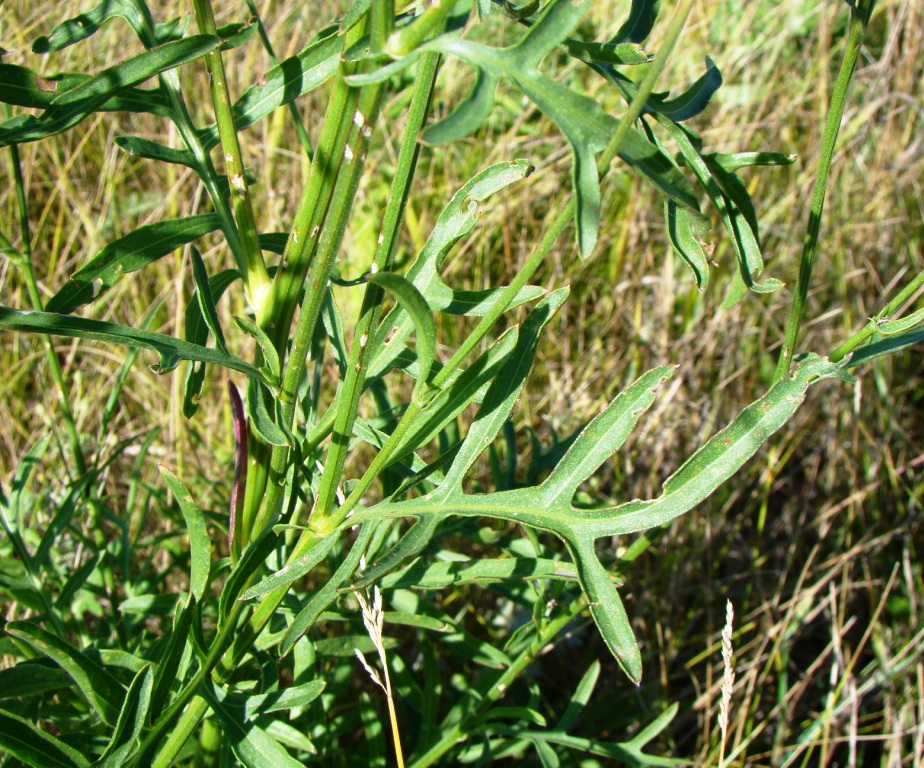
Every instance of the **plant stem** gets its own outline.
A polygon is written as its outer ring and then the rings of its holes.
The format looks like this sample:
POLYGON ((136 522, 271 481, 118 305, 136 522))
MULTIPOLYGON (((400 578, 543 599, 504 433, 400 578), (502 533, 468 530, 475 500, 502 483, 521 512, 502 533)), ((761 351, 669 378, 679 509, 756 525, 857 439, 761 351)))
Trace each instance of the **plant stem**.
MULTIPOLYGON (((231 202, 243 247, 245 293, 259 323, 264 319, 271 283, 260 247, 253 209, 245 177, 245 168, 234 122, 231 101, 221 54, 220 48, 206 54, 205 59, 209 75, 209 85, 225 162, 225 170, 230 184, 231 202)), ((197 23, 203 34, 218 35, 210 0, 193 0, 197 23)))
POLYGON ((916 292, 924 285, 924 270, 921 270, 899 293, 856 334, 836 348, 829 356, 832 361, 837 362, 841 360, 870 338, 878 329, 879 324, 888 319, 913 297, 916 292))
POLYGON ((791 307, 783 344, 774 377, 775 383, 789 374, 804 317, 808 293, 811 282, 827 188, 828 176, 846 103, 848 89, 862 45, 873 2, 862 2, 856 7, 852 7, 846 49, 832 96, 823 137, 822 150, 814 186, 807 228, 803 243, 803 249, 799 276, 791 307))
MULTIPOLYGON (((367 283, 342 388, 333 430, 334 437, 327 456, 311 524, 314 529, 323 532, 333 528, 328 523, 333 510, 336 488, 342 476, 350 437, 357 414, 359 402, 363 390, 372 348, 367 342, 375 335, 380 318, 383 293, 378 286, 367 283)), ((426 118, 437 74, 439 58, 438 54, 428 53, 422 57, 410 106, 408 121, 399 153, 395 175, 384 214, 381 232, 371 271, 389 271, 396 249, 419 153, 418 135, 426 118)), ((349 498, 361 496, 374 476, 371 466, 363 479, 369 478, 367 484, 361 481, 349 498)), ((412 414, 406 414, 401 424, 412 422, 412 414)), ((374 466, 382 456, 384 450, 375 457, 374 466)), ((394 443, 394 434, 389 442, 394 443)))

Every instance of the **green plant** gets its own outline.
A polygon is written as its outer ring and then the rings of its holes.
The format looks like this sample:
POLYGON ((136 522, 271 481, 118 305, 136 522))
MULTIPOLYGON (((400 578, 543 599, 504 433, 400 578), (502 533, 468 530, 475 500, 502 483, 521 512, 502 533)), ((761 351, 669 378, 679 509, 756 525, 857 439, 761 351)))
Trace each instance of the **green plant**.
MULTIPOLYGON (((593 692, 600 666, 591 665, 553 727, 537 708, 542 697, 531 690, 527 704, 504 706, 498 702, 549 644, 587 610, 630 680, 641 679, 641 655, 618 591, 617 573, 631 581, 631 566, 660 528, 710 496, 791 418, 811 385, 826 378, 850 379, 848 368, 921 340, 919 312, 899 321, 878 317, 880 339, 845 355, 870 337, 865 329, 831 357, 805 354, 790 372, 802 310, 794 311, 777 383, 705 443, 666 482, 661 496, 607 507, 577 495, 581 487, 621 445, 675 371, 664 365, 635 378, 594 421, 551 447, 533 446, 525 484, 513 470, 519 453, 508 423, 544 330, 568 297, 529 284, 572 222, 582 257, 590 257, 600 228, 601 182, 617 162, 648 180, 664 195, 666 232, 702 288, 711 276, 700 196, 704 194, 728 231, 742 287, 761 295, 782 286, 766 278, 753 203, 736 171, 749 165, 776 165, 792 161, 776 153, 704 153, 701 138, 684 123, 702 111, 722 81, 711 61, 701 79, 675 99, 654 91, 692 3, 679 2, 655 58, 643 48, 659 12, 660 2, 632 2, 625 24, 609 43, 583 43, 574 32, 591 3, 557 1, 523 7, 442 0, 421 13, 389 2, 359 2, 232 104, 221 52, 255 43, 258 22, 218 29, 208 0, 195 0, 196 35, 178 21, 157 23, 142 0, 110 1, 56 27, 37 50, 58 50, 86 39, 114 16, 128 22, 145 50, 94 76, 74 73, 50 79, 11 64, 2 65, 4 102, 41 111, 0 124, 0 145, 16 147, 72 129, 96 111, 142 112, 173 121, 183 149, 121 135, 115 144, 137 157, 191 168, 204 186, 212 211, 155 223, 116 239, 79 269, 42 309, 29 250, 26 186, 17 174, 22 227, 18 252, 5 237, 4 249, 24 269, 33 309, 0 309, 0 326, 9 330, 100 340, 156 352, 159 372, 187 363, 184 412, 196 417, 208 363, 233 371, 247 386, 246 411, 232 385, 232 419, 239 438, 228 518, 205 513, 177 474, 161 467, 165 490, 130 488, 124 516, 98 491, 98 477, 124 446, 86 460, 66 396, 62 416, 74 472, 62 497, 27 490, 30 473, 51 443, 46 437, 24 458, 2 503, 8 541, 17 558, 4 587, 30 619, 6 624, 5 650, 25 660, 5 671, 0 742, 16 759, 34 765, 217 765, 230 747, 242 764, 299 764, 313 755, 330 762, 354 762, 341 751, 361 726, 374 746, 383 741, 374 703, 367 695, 356 701, 354 648, 394 665, 396 708, 386 676, 394 733, 415 745, 409 764, 422 767, 447 757, 475 761, 533 751, 544 765, 557 765, 566 748, 646 766, 679 762, 642 752, 672 719, 672 709, 625 743, 604 743, 568 733, 593 692), (511 85, 561 129, 573 152, 572 189, 508 286, 455 291, 442 280, 444 259, 477 223, 479 204, 526 179, 532 167, 522 159, 483 169, 452 196, 423 248, 400 274, 397 265, 406 203, 428 145, 462 140, 495 115, 501 81, 511 85), (289 233, 260 232, 238 133, 332 80, 312 163, 289 233), (185 339, 71 314, 103 297, 126 274, 161 260, 178 248, 219 231, 237 268, 207 264, 195 246, 189 249, 195 300, 188 303, 185 339), (406 118, 374 254, 362 264, 362 277, 343 279, 336 266, 387 94, 404 89, 406 118), (420 591, 479 583, 526 618, 502 650, 478 640, 462 618, 420 598, 420 591), (540 61, 561 50, 584 63, 627 105, 616 111, 539 70, 540 61), (475 68, 472 90, 447 118, 426 125, 441 57, 475 68), (142 493, 176 528, 158 536, 172 548, 172 568, 159 570, 132 520, 142 493), (176 67, 204 65, 215 124, 198 129, 176 67), (506 48, 474 42, 467 24, 505 10, 517 41, 506 48), (388 627, 422 631, 416 660, 425 682, 416 683, 404 658, 389 653, 388 627), (437 314, 473 318, 455 350, 437 355, 437 314), (216 304, 240 279, 249 308, 226 336, 216 304), (386 591, 393 611, 363 602, 368 638, 351 594, 374 586, 386 591), (484 671, 474 682, 440 675, 445 658, 469 659, 484 671), (493 489, 465 484, 483 452, 494 458, 493 489), (29 505, 53 504, 54 516, 43 531, 23 522, 29 505), (618 557, 596 545, 605 537, 644 533, 618 557), (347 334, 337 297, 362 294, 347 334), (435 720, 441 688, 457 696, 442 722, 435 720), (100 615, 92 628, 75 608, 77 595, 100 615), (177 590, 176 568, 188 566, 188 590, 177 590), (478 559, 459 559, 458 542, 482 553, 478 559), (189 536, 189 550, 168 544, 180 531, 189 536), (74 518, 90 511, 88 538, 74 518), (498 437, 506 451, 506 473, 496 458, 498 437), (515 324, 510 310, 529 306, 529 315, 515 324), (318 624, 346 629, 308 636, 318 624), (109 541, 103 530, 114 524, 122 535, 109 541), (400 712, 421 713, 419 729, 400 712), (210 155, 220 145, 222 175, 210 155)), ((818 188, 823 192, 852 64, 838 83, 818 188)), ((813 208, 798 295, 804 297, 810 280, 823 196, 813 208)), ((874 3, 852 6, 848 62, 854 61, 874 3)), ((883 310, 890 315, 915 294, 917 277, 883 310)), ((113 392, 112 409, 136 359, 130 354, 113 392)), ((49 356, 56 383, 63 379, 55 355, 49 356)))

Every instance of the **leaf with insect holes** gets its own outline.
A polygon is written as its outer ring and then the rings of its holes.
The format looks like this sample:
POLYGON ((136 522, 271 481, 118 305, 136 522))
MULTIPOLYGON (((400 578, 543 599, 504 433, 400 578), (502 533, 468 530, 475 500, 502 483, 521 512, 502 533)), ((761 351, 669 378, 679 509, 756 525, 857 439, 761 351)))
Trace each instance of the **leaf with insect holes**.
POLYGON ((57 95, 39 117, 23 115, 12 118, 0 124, 0 147, 33 141, 57 134, 72 128, 101 107, 121 90, 141 83, 153 76, 197 59, 218 47, 222 43, 219 38, 207 35, 197 35, 163 45, 136 55, 109 68, 84 83, 57 95))
POLYGON ((86 264, 72 274, 68 281, 48 302, 46 311, 61 314, 67 314, 102 297, 125 274, 139 270, 193 241, 219 228, 220 220, 216 214, 205 214, 159 222, 144 226, 108 244, 86 264))
POLYGON ((7 711, 0 710, 0 746, 7 755, 25 765, 37 768, 89 768, 91 762, 75 749, 63 741, 40 729, 32 722, 7 711))
POLYGON ((104 0, 99 5, 59 24, 46 36, 39 37, 33 44, 32 49, 34 53, 45 54, 61 50, 84 40, 96 33, 108 21, 115 18, 123 18, 143 43, 148 47, 169 42, 181 38, 187 22, 179 18, 167 22, 155 24, 146 4, 140 0, 104 0))
POLYGON ((30 645, 37 651, 53 660, 69 674, 87 700, 107 725, 114 726, 118 719, 126 694, 125 689, 111 673, 70 644, 31 622, 25 621, 11 621, 4 626, 6 633, 30 645))
POLYGON ((264 374, 252 365, 232 355, 200 345, 189 343, 170 336, 97 320, 45 312, 15 310, 0 306, 0 329, 34 333, 40 333, 107 342, 135 348, 147 349, 157 353, 160 360, 158 366, 151 366, 156 373, 170 372, 183 360, 213 363, 243 373, 268 385, 275 386, 266 380, 264 374))
POLYGON ((202 600, 208 585, 211 560, 211 544, 204 516, 184 483, 174 472, 164 465, 158 465, 160 473, 178 502, 186 524, 190 546, 190 578, 189 591, 199 604, 202 600))

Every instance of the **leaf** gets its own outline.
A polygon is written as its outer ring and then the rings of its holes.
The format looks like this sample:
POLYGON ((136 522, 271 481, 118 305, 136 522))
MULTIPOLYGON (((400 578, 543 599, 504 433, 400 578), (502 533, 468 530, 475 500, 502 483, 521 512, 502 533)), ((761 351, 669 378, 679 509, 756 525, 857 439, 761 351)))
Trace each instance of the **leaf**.
POLYGON ((677 205, 671 200, 665 200, 665 217, 667 231, 672 247, 688 266, 693 274, 697 289, 701 291, 709 284, 709 257, 703 239, 708 231, 709 222, 706 217, 677 205))
POLYGON ((204 685, 202 690, 236 756, 246 768, 265 768, 270 765, 276 768, 302 768, 302 763, 294 759, 285 748, 281 745, 264 730, 246 717, 242 707, 232 706, 218 699, 215 691, 204 685))
POLYGON ((152 667, 147 663, 135 676, 127 692, 124 704, 109 744, 100 759, 95 765, 99 768, 121 768, 131 756, 135 754, 140 747, 140 736, 145 725, 150 704, 153 684, 152 667))
POLYGON ((847 367, 853 368, 883 356, 891 354, 911 346, 924 342, 924 329, 889 335, 883 340, 867 344, 852 353, 850 359, 846 363, 847 367))
POLYGON ((647 111, 654 111, 675 122, 685 121, 702 113, 708 105, 712 97, 719 89, 724 82, 721 73, 711 58, 706 57, 706 71, 683 93, 671 100, 660 94, 652 94, 645 106, 647 111))
POLYGON ((575 723, 587 705, 599 679, 601 668, 599 660, 594 660, 588 668, 577 685, 565 710, 555 727, 555 730, 566 731, 575 723))
POLYGON ((0 710, 0 747, 11 756, 25 764, 34 768, 89 768, 91 762, 72 747, 38 728, 31 722, 6 711, 0 710))
POLYGON ((197 603, 201 603, 208 586, 211 558, 211 544, 205 519, 188 489, 179 477, 163 464, 157 465, 161 474, 180 506, 188 532, 190 545, 190 579, 189 590, 197 603))
MULTIPOLYGON (((500 79, 506 78, 555 123, 569 141, 573 154, 572 179, 577 201, 576 226, 582 256, 587 257, 595 248, 600 216, 600 191, 596 155, 606 147, 617 126, 616 119, 603 110, 597 101, 574 91, 540 72, 537 67, 542 59, 564 41, 580 20, 589 6, 589 0, 555 0, 547 5, 536 22, 517 44, 503 49, 492 48, 459 38, 443 36, 428 43, 423 47, 454 56, 477 68, 479 72, 473 91, 443 122, 424 130, 423 141, 454 140, 468 134, 488 117, 493 108, 495 91, 500 79)), ((619 150, 619 156, 638 170, 663 191, 683 205, 697 209, 698 203, 689 185, 680 172, 660 150, 634 130, 629 130, 619 150)))
MULTIPOLYGON (((578 484, 618 447, 642 413, 653 401, 653 389, 671 373, 667 366, 645 374, 622 394, 576 438, 558 467, 540 486, 485 494, 465 494, 461 482, 475 460, 498 433, 520 391, 525 373, 511 371, 496 378, 443 483, 431 494, 406 501, 386 501, 352 516, 350 524, 412 516, 429 527, 451 516, 486 516, 554 533, 566 541, 599 630, 628 675, 637 682, 641 673, 639 653, 625 611, 613 580, 596 555, 594 543, 598 538, 634 533, 660 526, 689 511, 731 477, 797 410, 811 384, 824 378, 845 377, 844 366, 813 355, 806 355, 794 374, 773 386, 766 396, 746 407, 733 422, 703 445, 665 483, 661 497, 646 501, 635 500, 608 508, 581 509, 573 506, 571 498, 578 484)), ((520 358, 528 370, 531 355, 520 358)), ((517 366, 515 352, 507 366, 517 366)), ((523 328, 520 337, 535 337, 523 328)))
POLYGON ((247 393, 247 406, 248 424, 260 438, 270 445, 280 446, 289 445, 289 438, 269 412, 263 388, 255 379, 249 379, 247 393))
POLYGON ((250 364, 238 358, 215 349, 182 341, 171 336, 141 330, 111 323, 66 315, 33 311, 20 311, 0 306, 0 328, 15 331, 50 334, 83 339, 90 339, 154 351, 159 355, 159 364, 153 367, 154 372, 163 373, 175 369, 181 360, 186 360, 217 364, 265 382, 263 374, 250 364))
POLYGON ((303 684, 259 695, 246 697, 245 706, 245 713, 248 718, 273 712, 284 711, 308 705, 322 693, 326 686, 326 682, 322 680, 313 680, 303 684))
POLYGON ((624 22, 611 42, 617 43, 628 42, 641 43, 649 36, 657 19, 661 4, 661 0, 632 0, 628 19, 624 22))
POLYGON ((47 656, 60 665, 71 677, 92 706, 107 725, 114 726, 118 719, 125 697, 125 689, 110 673, 65 641, 40 628, 35 624, 25 621, 15 621, 6 623, 5 632, 29 644, 37 651, 47 656))
MULTIPOLYGON (((533 168, 524 159, 495 164, 477 174, 457 191, 441 213, 422 251, 407 272, 406 277, 425 298, 431 310, 481 316, 487 313, 503 290, 503 286, 483 292, 468 292, 454 291, 442 281, 439 272, 451 248, 472 229, 477 221, 480 203, 493 194, 527 176, 533 168)), ((388 313, 380 325, 374 344, 375 356, 369 366, 368 379, 375 379, 389 370, 405 347, 405 342, 414 328, 413 322, 402 307, 398 306, 388 313)), ((544 295, 544 290, 536 286, 525 286, 511 302, 510 309, 544 295)))
POLYGON ((763 166, 780 166, 793 164, 797 156, 793 154, 786 154, 774 152, 743 152, 745 153, 729 154, 716 153, 704 155, 707 159, 729 173, 733 173, 744 167, 763 166))
POLYGON ((145 3, 134 0, 103 0, 99 5, 57 25, 48 36, 39 37, 33 44, 32 49, 34 53, 45 54, 58 51, 88 38, 97 32, 110 19, 121 17, 126 20, 138 37, 148 48, 152 44, 162 44, 181 37, 185 24, 178 19, 160 24, 155 24, 145 3), (153 30, 153 40, 148 32, 153 30))
MULTIPOLYGON (((66 73, 44 76, 28 68, 16 65, 0 63, 0 101, 13 105, 36 109, 46 109, 61 95, 84 85, 93 78, 88 75, 77 73, 66 73)), ((171 113, 170 103, 159 89, 124 88, 98 107, 98 111, 128 111, 142 113, 149 113, 163 117, 169 117, 171 113)))
MULTIPOLYGON (((419 403, 428 387, 427 383, 435 355, 436 335, 436 326, 429 306, 417 288, 405 278, 394 273, 379 272, 366 277, 368 281, 378 286, 394 296, 411 319, 416 330, 416 351, 419 370, 416 384, 414 388, 413 399, 419 403)), ((365 344, 361 338, 360 345, 365 344)))
POLYGON ((188 642, 189 629, 194 616, 195 602, 189 601, 179 609, 175 617, 172 630, 162 651, 156 665, 151 695, 150 710, 151 720, 156 721, 168 701, 172 685, 188 642))
MULTIPOLYGON (((184 393, 183 413, 186 418, 191 418, 197 410, 201 391, 205 380, 206 367, 202 362, 194 361, 188 367, 184 393)), ((202 314, 202 309, 197 296, 195 301, 191 301, 187 304, 184 323, 185 341, 205 348, 210 330, 202 314)), ((213 304, 217 304, 224 292, 232 283, 241 278, 241 273, 235 269, 225 269, 209 278, 209 289, 212 295, 213 304)))
POLYGON ((425 445, 435 438, 473 402, 481 402, 489 384, 500 371, 515 347, 519 335, 515 327, 501 336, 491 347, 465 370, 445 384, 441 390, 431 399, 410 427, 407 436, 395 450, 394 460, 399 461, 409 453, 425 445))
MULTIPOLYGON (((572 563, 542 558, 508 557, 471 561, 438 561, 430 563, 420 561, 398 572, 385 576, 380 583, 383 588, 442 589, 451 586, 476 583, 487 584, 513 580, 547 579, 576 581, 577 573, 572 563)), ((372 582, 367 572, 363 573, 363 581, 355 586, 359 587, 372 582)), ((424 525, 422 520, 415 525, 424 525)))
MULTIPOLYGON (((118 136, 113 140, 117 146, 131 156, 154 160, 167 163, 183 165, 196 171, 198 175, 203 175, 200 164, 190 150, 172 148, 147 139, 135 136, 118 136)), ((216 223, 216 228, 220 226, 216 223)))
POLYGON ((459 485, 463 477, 478 457, 495 437, 506 420, 520 392, 532 364, 541 331, 563 305, 569 293, 567 289, 559 289, 549 295, 536 305, 522 325, 516 347, 501 372, 495 379, 487 393, 476 418, 440 489, 447 490, 459 485))
POLYGON ((216 214, 204 214, 146 225, 108 244, 86 264, 70 276, 68 281, 47 304, 46 311, 61 314, 69 314, 79 307, 90 303, 101 297, 125 274, 136 271, 171 253, 178 248, 199 238, 219 228, 220 222, 216 214))
MULTIPOLYGON (((246 129, 276 109, 304 95, 323 83, 337 72, 343 39, 335 33, 337 27, 329 27, 299 53, 278 63, 265 74, 265 82, 248 88, 233 107, 235 129, 239 131, 246 129)), ((217 145, 220 141, 216 124, 200 131, 200 139, 207 150, 217 145)))
POLYGON ((655 393, 664 381, 673 375, 675 368, 671 366, 662 366, 646 373, 615 398, 605 410, 596 417, 581 431, 557 466, 541 486, 542 497, 551 504, 564 503, 570 504, 579 485, 593 474, 625 441, 635 426, 640 415, 654 403, 655 393))
POLYGON ((917 326, 924 322, 924 307, 904 317, 891 320, 883 318, 879 320, 875 323, 876 330, 883 336, 892 336, 901 333, 917 326))
POLYGON ((227 354, 228 352, 214 300, 211 292, 209 277, 200 253, 193 245, 190 249, 191 260, 196 291, 195 295, 203 320, 215 339, 217 348, 222 352, 227 354))
POLYGON ((167 43, 152 50, 143 52, 107 69, 86 82, 55 97, 39 118, 27 115, 11 118, 0 125, 0 147, 32 141, 63 132, 75 126, 90 114, 100 109, 109 99, 123 89, 140 83, 157 74, 172 69, 201 57, 218 47, 221 42, 219 38, 207 35, 198 35, 167 43))
POLYGON ((325 558, 337 540, 337 536, 328 536, 317 541, 308 551, 285 566, 248 589, 241 595, 240 600, 248 600, 265 595, 283 587, 287 587, 307 574, 325 558))
POLYGON ((260 347, 265 365, 271 381, 278 382, 281 375, 281 368, 278 353, 272 341, 259 325, 245 317, 235 316, 234 320, 240 329, 255 339, 260 347))
MULTIPOLYGON (((684 158, 696 175, 710 199, 721 215, 726 229, 730 236, 739 262, 739 273, 750 291, 757 293, 768 293, 778 290, 784 284, 773 278, 758 282, 764 267, 760 244, 756 230, 756 217, 746 215, 720 185, 720 176, 727 182, 729 175, 703 157, 691 139, 691 135, 687 130, 660 115, 658 119, 676 141, 684 158)), ((746 190, 737 196, 739 202, 753 210, 746 190)))
POLYGON ((5 699, 38 695, 47 691, 68 687, 74 683, 65 670, 58 667, 51 667, 40 661, 25 661, 4 669, 0 670, 0 700, 5 699))
MULTIPOLYGON (((318 590, 314 592, 305 605, 293 619, 280 644, 279 651, 281 656, 287 655, 301 636, 311 628, 321 613, 331 605, 338 595, 338 590, 348 582, 359 566, 370 540, 378 525, 374 523, 361 527, 348 555, 336 570, 318 590)), ((337 540, 337 536, 330 536, 337 540)))

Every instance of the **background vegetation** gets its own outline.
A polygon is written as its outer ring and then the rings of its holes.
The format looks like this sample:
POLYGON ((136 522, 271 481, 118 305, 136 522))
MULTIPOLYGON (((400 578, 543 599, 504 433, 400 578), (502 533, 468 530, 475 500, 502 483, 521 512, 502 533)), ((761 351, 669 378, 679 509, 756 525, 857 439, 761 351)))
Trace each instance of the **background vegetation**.
MULTIPOLYGON (((623 592, 643 645, 646 675, 639 690, 627 683, 590 625, 548 656, 537 673, 543 689, 569 692, 594 658, 601 658, 603 679, 582 728, 588 734, 622 734, 679 701, 680 711, 659 751, 701 763, 714 753, 722 671, 720 640, 727 598, 736 608, 734 647, 738 673, 728 751, 737 765, 924 765, 924 583, 921 576, 924 481, 924 361, 919 348, 879 361, 852 388, 825 383, 809 392, 810 402, 732 482, 695 512, 678 520, 637 564, 623 592)), ((677 364, 678 375, 587 498, 611 500, 650 496, 701 440, 769 387, 788 307, 788 289, 723 306, 733 283, 729 269, 718 269, 702 294, 667 244, 659 200, 643 182, 627 174, 609 183, 600 245, 592 259, 579 265, 573 238, 563 239, 537 283, 573 289, 517 410, 517 439, 529 455, 529 427, 543 445, 578 428, 633 377, 657 364, 677 364)), ((881 0, 855 76, 831 180, 805 349, 831 350, 877 310, 888 287, 924 267, 924 41, 924 6, 912 0, 881 0)), ((768 274, 794 285, 821 133, 847 15, 844 3, 808 0, 711 1, 696 4, 668 80, 695 79, 703 62, 685 51, 709 52, 726 82, 695 127, 709 144, 795 153, 797 162, 746 178, 761 215, 768 274)), ((145 223, 199 212, 203 195, 192 172, 133 158, 115 147, 112 136, 126 132, 175 144, 175 137, 156 135, 161 123, 119 113, 92 117, 75 131, 21 147, 34 224, 32 250, 46 298, 105 243, 145 223)), ((538 167, 528 186, 514 186, 484 209, 476 234, 451 257, 456 284, 476 288, 506 282, 540 232, 570 160, 562 136, 516 92, 505 91, 484 135, 435 151, 425 151, 405 229, 405 259, 420 249, 448 195, 489 162, 526 156, 538 167)), ((115 512, 127 516, 155 562, 176 559, 182 542, 162 536, 175 526, 149 499, 164 492, 154 459, 176 466, 203 506, 217 516, 227 509, 234 448, 230 407, 218 374, 207 384, 200 412, 189 422, 182 415, 181 377, 135 367, 102 443, 130 445, 100 478, 115 512)), ((5 489, 37 434, 57 434, 58 402, 38 336, 0 334, 0 475, 5 489)), ((263 232, 286 229, 308 165, 285 109, 245 134, 244 154, 258 181, 255 192, 263 232)), ((192 287, 183 251, 175 253, 173 267, 118 285, 94 316, 119 322, 157 308, 151 328, 178 336, 192 287)), ((80 433, 93 437, 125 353, 118 348, 57 338, 54 348, 62 361, 80 433)), ((355 216, 345 242, 342 276, 355 277, 373 246, 402 126, 388 120, 395 103, 384 108, 381 161, 362 182, 355 216)), ((82 4, 41 2, 4 3, 0 33, 8 61, 50 71, 67 69, 72 47, 43 62, 30 51, 31 42, 57 20, 78 14, 82 4)), ((259 3, 279 58, 295 52, 335 7, 285 1, 259 3)), ((503 643, 512 626, 486 622, 485 591, 458 587, 442 593, 442 607, 466 608, 470 628, 488 642, 503 643)), ((233 94, 270 66, 262 48, 250 44, 229 55, 233 94)), ((0 262, 0 289, 7 306, 28 305, 19 272, 5 259, 0 262)), ((89 47, 100 68, 117 57, 123 28, 110 24, 89 47)), ((61 452, 49 451, 32 483, 49 495, 62 486, 61 452)), ((446 111, 468 84, 464 67, 446 67, 436 111, 446 111)), ((591 12, 599 40, 613 34, 624 4, 603 0, 591 12)), ((0 187, 0 218, 11 223, 19 217, 11 184, 0 187)), ((297 105, 312 138, 320 95, 297 105)), ((219 24, 241 19, 236 3, 215 3, 219 24)), ((730 245, 717 221, 712 228, 717 263, 730 245)), ((238 296, 223 299, 222 312, 242 314, 238 296)), ((2 152, 1 175, 11 178, 7 152, 2 152)), ((163 19, 187 12, 180 2, 163 19)), ((359 310, 344 297, 345 317, 359 310)), ((96 519, 107 537, 116 527, 96 519)), ((20 618, 11 602, 3 618, 20 618)), ((46 514, 38 497, 31 514, 46 514)), ((85 606, 87 623, 100 606, 85 606)))

